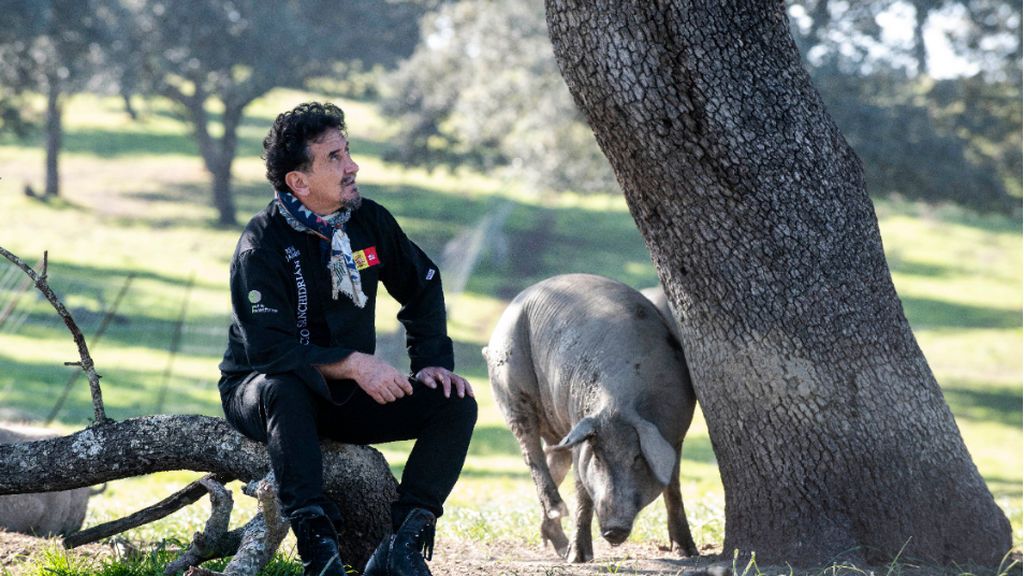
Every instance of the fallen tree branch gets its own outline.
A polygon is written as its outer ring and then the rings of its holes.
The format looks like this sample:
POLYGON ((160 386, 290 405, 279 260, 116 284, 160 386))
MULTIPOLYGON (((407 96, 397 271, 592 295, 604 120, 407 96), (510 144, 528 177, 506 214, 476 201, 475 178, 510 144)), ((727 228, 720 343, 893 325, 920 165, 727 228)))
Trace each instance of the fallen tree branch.
MULTIPOLYGON (((68 549, 95 542, 103 538, 109 537, 163 518, 197 501, 207 494, 207 489, 201 484, 202 479, 191 483, 181 490, 153 505, 123 518, 82 530, 69 535, 63 539, 63 546, 68 549)), ((204 477, 225 484, 234 479, 229 476, 212 474, 204 477)))
MULTIPOLYGON (((155 415, 95 426, 67 436, 27 443, 0 444, 0 494, 64 490, 166 470, 191 470, 216 473, 248 482, 265 476, 270 468, 264 446, 242 436, 223 419, 201 416, 173 415, 155 415)), ((324 441, 321 446, 324 458, 324 483, 326 495, 336 502, 346 521, 338 537, 354 567, 360 568, 390 528, 390 504, 397 496, 397 484, 381 454, 370 447, 324 441)))
POLYGON ((57 311, 70 331, 79 351, 80 361, 74 364, 81 366, 89 380, 92 395, 94 411, 94 420, 91 426, 99 426, 109 421, 105 414, 99 381, 100 377, 96 372, 93 361, 82 333, 69 312, 50 287, 47 280, 48 257, 44 252, 43 274, 38 274, 18 257, 0 246, 0 254, 20 268, 32 279, 35 285, 57 311))

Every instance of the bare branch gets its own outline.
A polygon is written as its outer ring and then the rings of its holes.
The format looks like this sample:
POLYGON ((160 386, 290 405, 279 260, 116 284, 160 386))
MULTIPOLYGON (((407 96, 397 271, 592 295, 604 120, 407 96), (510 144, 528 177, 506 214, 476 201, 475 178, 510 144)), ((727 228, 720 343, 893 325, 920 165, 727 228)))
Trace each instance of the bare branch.
POLYGON ((226 576, 251 576, 257 574, 269 561, 287 535, 291 525, 280 513, 280 503, 278 499, 276 483, 272 472, 265 478, 246 486, 244 492, 258 499, 260 511, 243 529, 241 542, 233 558, 223 571, 226 576))
MULTIPOLYGON (((209 477, 198 481, 210 495, 211 513, 203 531, 195 533, 191 544, 180 557, 166 566, 164 573, 169 576, 187 568, 196 567, 205 561, 234 554, 239 548, 241 542, 240 529, 230 533, 227 530, 233 505, 233 500, 230 492, 220 483, 209 477)), ((248 576, 255 576, 254 572, 248 576)))
POLYGON ((91 426, 98 426, 110 421, 105 414, 99 380, 100 376, 96 373, 93 360, 81 331, 68 311, 49 286, 46 277, 48 265, 48 256, 44 252, 43 274, 39 275, 14 254, 0 246, 0 253, 10 261, 23 270, 33 281, 35 285, 57 311, 70 331, 78 348, 81 359, 81 367, 88 376, 92 395, 94 411, 94 420, 91 426))
MULTIPOLYGON (((102 321, 93 336, 91 340, 94 346, 98 344, 116 313, 135 276, 134 272, 127 276, 121 288, 110 306, 107 310, 102 321)), ((45 421, 45 425, 49 425, 56 417, 59 413, 68 397, 73 385, 81 374, 81 372, 73 372, 69 377, 61 394, 45 421)), ((82 365, 79 363, 65 363, 65 365, 82 365)))
POLYGON ((234 501, 230 493, 223 484, 210 478, 203 478, 198 482, 209 492, 211 503, 211 515, 206 524, 205 531, 212 538, 219 538, 226 534, 234 501))
POLYGON ((280 503, 278 499, 276 482, 272 472, 266 478, 247 486, 245 492, 257 498, 261 512, 243 528, 242 542, 236 554, 225 570, 225 574, 232 576, 239 576, 258 573, 271 559, 290 529, 290 524, 280 513, 280 503))
POLYGON ((201 483, 203 479, 211 479, 224 485, 234 479, 227 475, 210 475, 206 476, 202 479, 191 483, 181 490, 157 503, 123 518, 92 527, 69 535, 63 539, 63 546, 69 549, 100 540, 149 523, 165 517, 197 501, 207 493, 206 489, 201 483))

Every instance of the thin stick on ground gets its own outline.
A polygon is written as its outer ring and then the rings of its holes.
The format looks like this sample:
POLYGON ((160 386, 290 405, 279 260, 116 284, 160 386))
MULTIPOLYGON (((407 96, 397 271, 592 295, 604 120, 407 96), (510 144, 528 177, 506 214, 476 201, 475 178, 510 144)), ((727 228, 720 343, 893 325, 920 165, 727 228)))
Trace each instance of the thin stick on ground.
POLYGON ((70 313, 49 286, 47 279, 48 255, 44 253, 43 275, 38 274, 18 257, 0 246, 0 254, 20 268, 32 279, 35 285, 57 311, 70 331, 79 351, 81 361, 64 364, 80 366, 87 376, 89 380, 94 410, 94 420, 91 426, 98 426, 106 423, 110 420, 105 414, 99 380, 100 376, 96 373, 93 360, 90 354, 83 335, 70 313))
MULTIPOLYGON (((97 345, 102 337, 118 309, 122 300, 136 274, 132 273, 126 277, 125 281, 105 315, 92 338, 93 346, 97 345)), ((76 371, 70 375, 60 396, 45 421, 45 425, 50 425, 59 413, 71 391, 73 385, 77 380, 81 373, 76 371)))
POLYGON ((230 476, 222 474, 209 474, 202 479, 191 483, 181 490, 155 504, 123 518, 102 524, 71 534, 63 539, 63 546, 68 549, 95 542, 103 538, 109 537, 163 518, 201 499, 208 492, 201 482, 208 479, 224 485, 232 480, 230 476))

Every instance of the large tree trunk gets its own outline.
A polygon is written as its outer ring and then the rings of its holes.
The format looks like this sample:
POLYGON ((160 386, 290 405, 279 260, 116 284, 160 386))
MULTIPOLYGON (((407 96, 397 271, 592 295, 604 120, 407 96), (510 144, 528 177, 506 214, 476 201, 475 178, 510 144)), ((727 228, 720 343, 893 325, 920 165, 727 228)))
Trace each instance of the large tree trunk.
POLYGON ((726 553, 756 551, 759 559, 821 564, 844 556, 853 561, 883 561, 898 555, 931 561, 996 563, 1011 546, 1010 528, 967 453, 954 419, 907 323, 888 271, 872 204, 866 193, 859 161, 832 122, 801 63, 789 31, 784 2, 753 0, 728 2, 547 0, 548 25, 562 74, 613 167, 682 324, 685 349, 720 468, 726 496, 726 553))
MULTIPOLYGON (((221 419, 200 416, 160 415, 98 425, 68 436, 24 444, 0 444, 0 495, 70 489, 159 471, 183 469, 219 473, 245 481, 258 480, 268 473, 269 463, 264 446, 243 437, 221 419)), ((397 496, 397 484, 381 454, 370 447, 324 442, 324 480, 326 494, 339 504, 345 523, 338 536, 347 561, 361 568, 383 536, 390 531, 390 504, 397 496)))
POLYGON ((58 197, 60 184, 59 179, 58 160, 62 142, 62 109, 60 80, 52 76, 48 78, 46 124, 46 154, 45 197, 58 197))

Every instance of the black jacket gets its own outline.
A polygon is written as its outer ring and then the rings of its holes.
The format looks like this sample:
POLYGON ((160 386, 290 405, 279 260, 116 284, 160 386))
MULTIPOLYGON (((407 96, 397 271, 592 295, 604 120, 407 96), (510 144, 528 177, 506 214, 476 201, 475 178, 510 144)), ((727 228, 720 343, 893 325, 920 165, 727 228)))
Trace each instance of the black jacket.
POLYGON ((312 366, 340 361, 354 351, 373 354, 375 350, 375 307, 378 279, 402 306, 397 318, 405 326, 412 373, 430 365, 454 369, 452 344, 446 333, 445 307, 439 270, 426 254, 407 238, 392 215, 380 205, 365 198, 346 225, 355 259, 360 263, 362 288, 369 301, 360 310, 344 293, 332 300, 330 275, 325 266, 329 258, 329 243, 314 235, 294 230, 286 221, 273 201, 250 221, 241 235, 231 263, 230 279, 233 314, 228 346, 221 364, 221 392, 229 390, 254 371, 267 374, 293 372, 325 398, 331 397, 324 379, 312 366))

